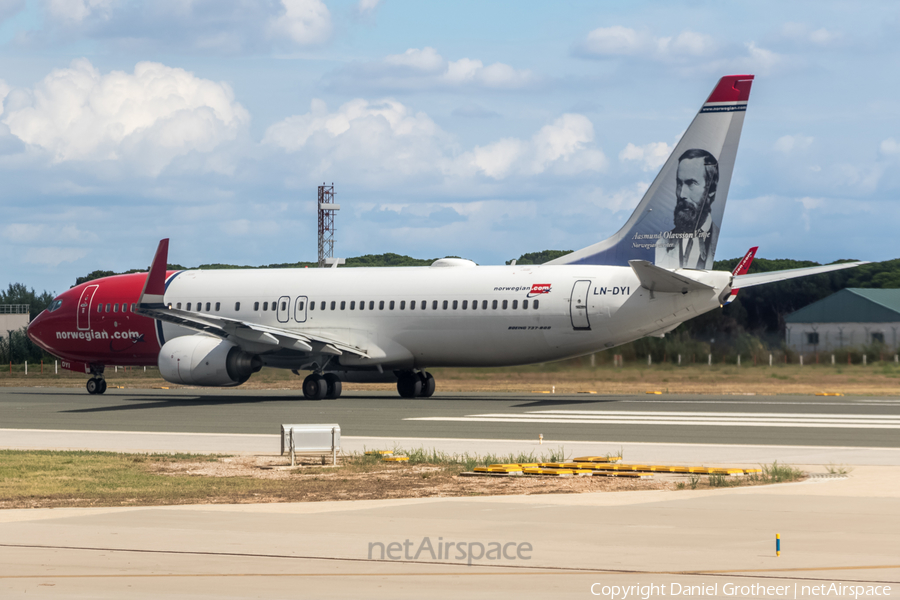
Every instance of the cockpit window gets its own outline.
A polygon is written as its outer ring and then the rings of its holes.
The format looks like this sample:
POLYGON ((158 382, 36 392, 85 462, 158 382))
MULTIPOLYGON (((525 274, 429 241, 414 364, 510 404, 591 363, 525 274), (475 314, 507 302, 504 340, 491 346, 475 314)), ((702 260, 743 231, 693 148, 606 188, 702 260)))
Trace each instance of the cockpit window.
POLYGON ((48 312, 52 312, 60 308, 62 304, 62 300, 60 299, 56 299, 50 304, 48 308, 47 307, 48 312))

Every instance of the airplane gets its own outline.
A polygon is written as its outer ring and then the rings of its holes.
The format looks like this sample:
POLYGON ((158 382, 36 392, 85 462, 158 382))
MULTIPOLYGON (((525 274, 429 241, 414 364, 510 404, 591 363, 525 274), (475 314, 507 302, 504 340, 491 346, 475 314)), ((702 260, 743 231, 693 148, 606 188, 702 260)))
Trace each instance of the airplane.
POLYGON ((426 267, 372 268, 203 270, 166 271, 169 239, 160 241, 149 272, 112 276, 83 283, 61 294, 29 326, 28 335, 38 346, 62 359, 64 368, 88 373, 87 392, 101 395, 108 387, 103 377, 106 366, 156 366, 168 382, 196 386, 233 386, 243 384, 263 366, 309 372, 302 384, 303 395, 310 399, 338 398, 344 381, 396 381, 398 393, 404 398, 431 397, 436 383, 428 368, 509 366, 556 361, 605 350, 647 336, 663 336, 685 321, 733 301, 738 289, 857 266, 863 261, 763 273, 747 273, 755 247, 732 272, 711 270, 753 75, 722 76, 627 222, 610 238, 541 265, 480 266, 466 259, 443 258, 426 267))

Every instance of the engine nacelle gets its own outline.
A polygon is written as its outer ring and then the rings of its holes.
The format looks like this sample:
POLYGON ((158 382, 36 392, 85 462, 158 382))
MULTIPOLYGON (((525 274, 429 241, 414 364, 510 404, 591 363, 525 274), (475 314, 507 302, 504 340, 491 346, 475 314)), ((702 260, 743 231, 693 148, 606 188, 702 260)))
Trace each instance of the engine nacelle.
POLYGON ((175 338, 165 343, 160 351, 158 363, 161 376, 167 381, 181 384, 207 386, 238 386, 248 380, 251 374, 261 370, 262 362, 259 357, 245 352, 233 343, 214 337, 202 335, 190 335, 175 338))

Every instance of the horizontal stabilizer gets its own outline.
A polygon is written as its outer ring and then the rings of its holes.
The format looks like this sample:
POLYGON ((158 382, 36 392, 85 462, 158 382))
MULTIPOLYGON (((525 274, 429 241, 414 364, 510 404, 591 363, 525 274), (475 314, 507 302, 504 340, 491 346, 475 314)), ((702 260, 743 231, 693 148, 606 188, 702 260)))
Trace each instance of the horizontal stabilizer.
POLYGON ((859 266, 864 264, 868 264, 868 260, 852 262, 777 271, 739 275, 733 277, 732 288, 739 289, 801 277, 830 272, 859 266))
POLYGON ((687 293, 691 291, 712 290, 713 287, 690 278, 683 275, 655 265, 646 260, 630 260, 629 264, 637 275, 643 287, 653 292, 670 293, 687 293))

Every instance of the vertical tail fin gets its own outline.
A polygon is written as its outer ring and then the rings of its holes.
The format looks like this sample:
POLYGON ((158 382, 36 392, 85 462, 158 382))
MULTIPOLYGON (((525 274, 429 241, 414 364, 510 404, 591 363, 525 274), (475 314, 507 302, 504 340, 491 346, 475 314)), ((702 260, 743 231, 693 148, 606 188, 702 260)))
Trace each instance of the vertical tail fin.
POLYGON ((751 86, 754 75, 729 75, 721 78, 666 162, 626 224, 614 235, 606 240, 551 261, 546 264, 582 264, 627 266, 629 260, 646 260, 665 268, 711 269, 751 86))

